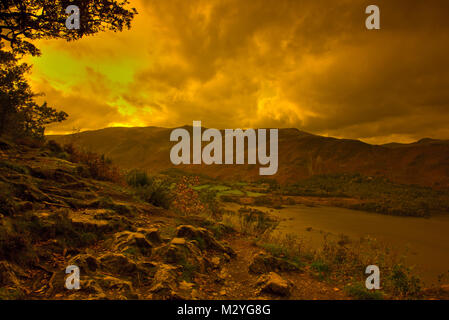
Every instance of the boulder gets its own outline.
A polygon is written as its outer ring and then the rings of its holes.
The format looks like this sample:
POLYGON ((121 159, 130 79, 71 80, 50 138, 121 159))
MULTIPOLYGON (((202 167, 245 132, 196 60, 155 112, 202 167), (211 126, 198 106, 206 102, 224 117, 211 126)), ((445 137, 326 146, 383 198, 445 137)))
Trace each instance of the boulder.
POLYGON ((148 256, 151 255, 151 251, 153 246, 145 237, 142 233, 126 231, 114 234, 114 239, 111 248, 113 251, 133 253, 136 254, 140 253, 140 254, 148 256))
POLYGON ((16 267, 6 261, 0 261, 0 287, 12 286, 13 287, 19 287, 20 282, 19 281, 16 274, 17 271, 22 270, 18 267, 16 267))
POLYGON ((290 295, 291 293, 292 284, 288 281, 282 278, 281 276, 274 272, 270 272, 270 273, 263 275, 258 279, 257 284, 260 288, 260 293, 267 293, 279 296, 286 297, 290 295))
POLYGON ((184 238, 197 241, 201 249, 209 249, 218 251, 226 253, 231 256, 235 256, 235 252, 231 248, 220 243, 215 239, 212 233, 208 230, 200 227, 196 228, 190 225, 182 225, 177 228, 176 237, 184 238))
POLYGON ((147 229, 143 228, 139 228, 138 230, 137 228, 137 232, 143 234, 148 241, 153 244, 160 244, 163 242, 158 228, 151 228, 147 229))
POLYGON ((152 299, 171 299, 177 295, 176 293, 178 272, 179 268, 170 265, 164 264, 160 264, 153 278, 153 284, 149 291, 152 295, 152 299))
POLYGON ((204 258, 201 251, 197 246, 193 240, 188 242, 181 238, 176 238, 171 243, 161 247, 157 251, 157 255, 161 257, 164 262, 169 264, 183 266, 181 267, 190 266, 194 266, 197 271, 201 272, 205 272, 209 265, 208 260, 204 258))
POLYGON ((105 233, 112 231, 114 228, 112 221, 108 220, 97 219, 94 215, 91 215, 86 212, 80 211, 71 211, 68 216, 74 228, 75 228, 84 232, 105 233))
POLYGON ((123 254, 111 253, 107 253, 102 256, 99 259, 102 269, 103 269, 115 275, 134 275, 138 270, 136 263, 131 260, 123 254))
POLYGON ((78 267, 79 267, 81 275, 82 274, 90 274, 95 272, 99 269, 100 265, 99 261, 93 256, 89 254, 79 254, 69 260, 69 264, 67 265, 74 265, 78 267))

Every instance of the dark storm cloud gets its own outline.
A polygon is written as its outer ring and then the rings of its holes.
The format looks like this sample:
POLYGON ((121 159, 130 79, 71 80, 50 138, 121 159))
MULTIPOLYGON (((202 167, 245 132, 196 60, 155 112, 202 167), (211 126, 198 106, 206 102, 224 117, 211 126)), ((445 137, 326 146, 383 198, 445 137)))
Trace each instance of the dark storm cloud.
MULTIPOLYGON (((125 117, 122 109, 116 111, 117 123, 176 126, 200 120, 208 127, 295 127, 316 133, 363 139, 372 142, 383 142, 390 139, 409 140, 425 136, 449 138, 446 122, 449 116, 449 1, 369 1, 347 0, 335 2, 326 1, 208 0, 191 1, 175 0, 148 0, 134 2, 140 12, 130 32, 116 35, 102 35, 92 40, 80 40, 78 53, 73 58, 89 56, 101 65, 101 59, 114 57, 135 62, 132 79, 120 87, 110 81, 96 80, 87 91, 98 101, 104 100, 108 103, 90 104, 91 109, 113 106, 119 97, 129 109, 125 117), (365 27, 365 8, 371 4, 378 4, 381 12, 381 30, 368 31, 365 27)), ((90 126, 104 127, 106 120, 95 117, 103 112, 92 111, 90 126)), ((99 75, 91 69, 91 80, 99 75)), ((64 50, 64 45, 58 42, 57 50, 64 50)))

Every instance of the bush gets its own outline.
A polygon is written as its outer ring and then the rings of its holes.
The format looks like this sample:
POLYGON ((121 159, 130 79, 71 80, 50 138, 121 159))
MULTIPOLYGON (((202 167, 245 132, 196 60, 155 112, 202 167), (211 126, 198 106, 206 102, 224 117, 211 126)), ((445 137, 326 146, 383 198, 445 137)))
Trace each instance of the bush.
POLYGON ((68 144, 64 146, 64 150, 69 156, 69 161, 76 163, 81 163, 86 165, 92 178, 99 180, 112 181, 112 182, 121 183, 123 182, 123 176, 119 168, 113 165, 112 161, 104 155, 99 155, 95 153, 88 151, 83 151, 78 149, 72 144, 68 144))
POLYGON ((420 293, 421 287, 421 280, 412 274, 412 269, 401 264, 399 264, 394 266, 390 274, 387 279, 389 282, 388 284, 391 290, 395 295, 403 297, 414 296, 420 293))
POLYGON ((199 195, 197 191, 192 188, 197 185, 198 185, 199 181, 198 177, 192 177, 184 176, 176 185, 174 189, 174 199, 172 203, 173 210, 180 214, 188 216, 203 213, 205 209, 205 207, 201 201, 199 195))
POLYGON ((136 169, 131 171, 127 174, 126 179, 128 185, 136 188, 140 187, 144 187, 149 185, 153 182, 148 176, 145 172, 136 169))
POLYGON ((172 196, 170 191, 169 184, 165 181, 161 180, 151 179, 147 185, 136 188, 135 191, 138 197, 143 200, 156 206, 161 207, 168 209, 172 202, 172 196))

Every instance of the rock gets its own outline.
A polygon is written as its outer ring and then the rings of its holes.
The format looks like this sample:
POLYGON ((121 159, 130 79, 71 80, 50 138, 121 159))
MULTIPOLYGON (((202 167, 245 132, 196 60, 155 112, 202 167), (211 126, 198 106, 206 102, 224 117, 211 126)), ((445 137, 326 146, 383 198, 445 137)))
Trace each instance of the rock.
POLYGON ((100 257, 99 260, 101 264, 102 269, 104 269, 115 275, 134 275, 138 270, 136 263, 132 261, 123 254, 111 253, 107 253, 100 257))
POLYGON ((83 294, 87 294, 89 297, 89 299, 100 300, 108 299, 105 293, 99 284, 96 280, 85 277, 82 277, 80 281, 80 290, 76 290, 73 298, 78 299, 81 297, 85 299, 85 297, 83 297, 83 294))
POLYGON ((218 256, 214 257, 210 260, 210 261, 214 268, 217 269, 219 268, 221 263, 220 258, 221 257, 216 257, 218 256))
POLYGON ((231 256, 235 256, 235 252, 229 246, 225 246, 220 243, 214 238, 212 233, 208 230, 204 228, 196 228, 190 225, 182 225, 177 228, 176 236, 179 237, 198 241, 200 249, 208 249, 215 250, 226 253, 231 256))
POLYGON ((153 247, 151 243, 147 240, 143 234, 137 232, 123 231, 115 234, 112 246, 111 246, 113 251, 126 252, 135 254, 139 253, 144 255, 149 256, 153 247))
POLYGON ((138 230, 137 228, 137 232, 142 233, 149 242, 153 244, 161 244, 162 242, 162 240, 158 228, 151 228, 147 229, 143 228, 139 228, 138 230))
POLYGON ((0 287, 4 287, 8 286, 19 287, 20 282, 19 281, 15 273, 21 269, 19 267, 15 267, 8 262, 6 261, 0 261, 0 287))
POLYGON ((179 265, 183 267, 187 265, 192 266, 199 272, 205 272, 209 264, 207 260, 203 257, 200 249, 195 245, 193 241, 188 242, 186 241, 182 244, 183 241, 176 240, 175 242, 176 244, 171 243, 167 245, 160 247, 157 251, 157 255, 161 257, 163 261, 169 264, 175 265, 179 265))
POLYGON ((110 276, 105 276, 103 277, 97 277, 96 279, 99 284, 103 290, 108 290, 106 291, 110 294, 111 291, 114 292, 114 299, 118 298, 133 299, 138 299, 138 294, 136 294, 134 290, 131 282, 123 280, 110 276))
POLYGON ((176 245, 184 245, 186 244, 186 240, 183 238, 173 238, 171 242, 171 244, 176 245))
POLYGON ((112 231, 114 228, 110 220, 103 220, 97 219, 93 216, 84 212, 80 211, 71 211, 68 216, 74 228, 81 230, 85 232, 104 233, 112 231))
POLYGON ((165 264, 161 264, 155 274, 154 273, 153 284, 149 290, 152 294, 152 299, 171 299, 177 295, 175 290, 177 287, 177 282, 178 268, 170 265, 165 264))
POLYGON ((253 258, 253 260, 249 267, 249 271, 256 274, 260 274, 269 272, 274 271, 297 271, 301 270, 294 264, 290 262, 273 256, 269 254, 261 253, 257 253, 253 258))
POLYGON ((81 275, 82 274, 90 274, 94 272, 96 272, 100 265, 98 260, 96 258, 89 254, 79 254, 69 260, 69 265, 74 265, 78 267, 79 267, 81 275))
POLYGON ((260 293, 267 293, 285 297, 289 296, 291 294, 291 290, 292 284, 274 272, 269 273, 264 275, 259 278, 256 284, 261 287, 260 289, 260 293))

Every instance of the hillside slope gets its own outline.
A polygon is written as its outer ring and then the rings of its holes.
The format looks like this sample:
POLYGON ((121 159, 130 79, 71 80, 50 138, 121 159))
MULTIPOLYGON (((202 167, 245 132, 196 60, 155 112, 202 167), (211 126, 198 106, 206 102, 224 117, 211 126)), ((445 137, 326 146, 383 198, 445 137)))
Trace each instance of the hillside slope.
MULTIPOLYGON (((303 132, 296 129, 279 129, 279 169, 276 175, 269 177, 275 179, 282 183, 295 181, 318 174, 345 173, 360 173, 366 175, 384 176, 395 182, 409 184, 437 187, 449 187, 449 141, 440 140, 424 139, 416 143, 408 144, 371 145, 357 140, 339 139, 319 136, 303 132)), ((123 168, 141 168, 153 173, 174 167, 170 162, 169 152, 174 143, 169 141, 169 136, 172 129, 153 127, 137 128, 109 128, 64 136, 49 136, 49 138, 64 143, 73 142, 88 149, 103 153, 123 168)), ((259 165, 214 165, 208 166, 180 165, 180 169, 224 179, 245 180, 259 179, 259 165)))

